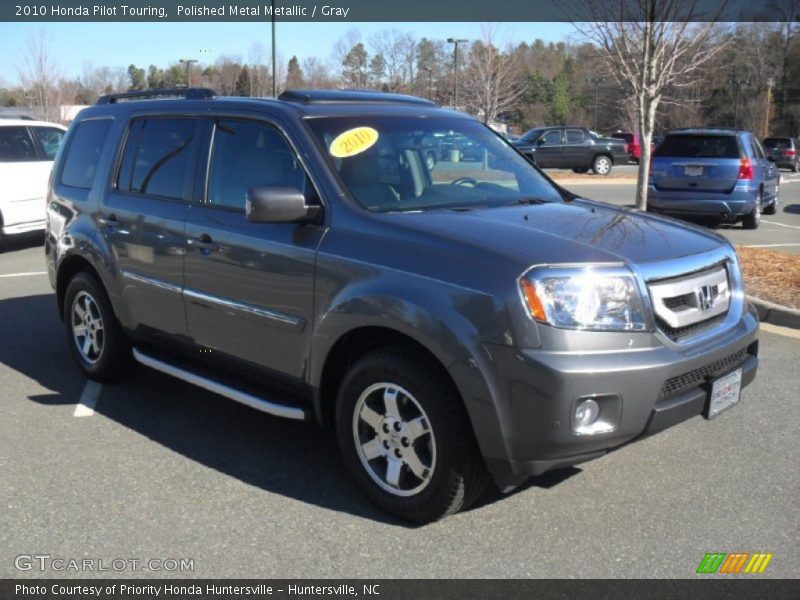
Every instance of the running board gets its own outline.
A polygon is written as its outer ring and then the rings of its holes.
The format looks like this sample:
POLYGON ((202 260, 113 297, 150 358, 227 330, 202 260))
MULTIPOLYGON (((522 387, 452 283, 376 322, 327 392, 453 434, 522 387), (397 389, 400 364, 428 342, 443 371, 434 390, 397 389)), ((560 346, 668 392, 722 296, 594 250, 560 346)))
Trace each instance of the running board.
POLYGON ((135 360, 146 366, 235 401, 265 413, 285 418, 299 420, 307 420, 307 414, 302 408, 283 405, 256 396, 216 381, 183 368, 174 365, 148 355, 138 349, 133 348, 133 356, 135 360))

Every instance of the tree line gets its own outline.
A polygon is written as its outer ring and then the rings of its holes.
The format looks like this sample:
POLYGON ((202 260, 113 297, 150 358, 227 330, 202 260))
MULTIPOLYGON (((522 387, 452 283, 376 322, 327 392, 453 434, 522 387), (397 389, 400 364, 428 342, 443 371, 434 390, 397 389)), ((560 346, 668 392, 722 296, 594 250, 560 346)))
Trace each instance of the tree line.
MULTIPOLYGON (((576 124, 603 131, 637 130, 637 111, 634 92, 612 72, 598 42, 579 27, 570 39, 553 43, 537 39, 512 44, 503 39, 501 27, 486 26, 479 37, 459 45, 458 65, 454 60, 453 45, 442 39, 419 38, 412 33, 391 28, 364 38, 358 30, 349 31, 337 41, 328 57, 277 57, 276 83, 279 92, 285 89, 368 89, 411 94, 431 99, 443 106, 453 106, 456 78, 459 90, 458 107, 489 123, 504 123, 517 133, 537 125, 576 124)), ((713 54, 688 78, 669 85, 655 115, 656 132, 684 126, 738 126, 762 134, 799 135, 800 126, 800 49, 797 20, 776 23, 715 24, 713 54)), ((272 90, 271 59, 265 43, 253 43, 246 57, 225 54, 212 62, 181 63, 177 59, 162 65, 96 66, 87 62, 78 76, 66 77, 58 66, 48 34, 43 30, 31 36, 21 52, 18 84, 0 86, 0 106, 30 106, 38 118, 60 121, 59 105, 92 103, 103 93, 178 86, 210 87, 222 95, 269 96, 272 90)))

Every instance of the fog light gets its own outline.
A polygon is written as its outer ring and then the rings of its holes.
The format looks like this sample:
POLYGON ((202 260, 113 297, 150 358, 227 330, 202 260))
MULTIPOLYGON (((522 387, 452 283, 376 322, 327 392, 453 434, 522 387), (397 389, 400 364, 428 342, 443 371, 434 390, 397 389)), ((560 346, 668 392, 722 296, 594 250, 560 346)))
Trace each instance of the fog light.
POLYGON ((599 404, 593 399, 585 399, 578 403, 575 409, 574 416, 574 429, 578 430, 585 429, 593 425, 599 416, 600 412, 599 404))

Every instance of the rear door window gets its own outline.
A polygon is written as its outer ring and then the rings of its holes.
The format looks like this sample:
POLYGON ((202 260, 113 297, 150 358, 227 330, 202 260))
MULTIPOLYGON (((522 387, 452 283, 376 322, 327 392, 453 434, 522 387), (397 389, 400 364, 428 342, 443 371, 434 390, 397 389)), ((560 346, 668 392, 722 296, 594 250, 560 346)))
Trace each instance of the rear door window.
POLYGON ((20 126, 9 126, 5 127, 0 127, 0 162, 17 162, 36 161, 37 157, 34 143, 29 134, 26 127, 20 126))
POLYGON ((735 135, 671 135, 666 137, 655 153, 657 156, 681 158, 739 158, 740 154, 738 145, 735 135))
POLYGON ((167 118, 156 117, 137 119, 132 122, 123 155, 117 180, 117 189, 122 192, 179 200, 187 198, 193 172, 192 166, 197 146, 199 119, 189 118, 167 118))
POLYGON ((61 183, 67 186, 86 189, 91 189, 105 142, 112 123, 111 119, 97 119, 81 122, 72 134, 61 174, 61 183))
POLYGON ((583 143, 585 140, 585 134, 582 130, 576 129, 566 129, 566 143, 574 144, 583 143))

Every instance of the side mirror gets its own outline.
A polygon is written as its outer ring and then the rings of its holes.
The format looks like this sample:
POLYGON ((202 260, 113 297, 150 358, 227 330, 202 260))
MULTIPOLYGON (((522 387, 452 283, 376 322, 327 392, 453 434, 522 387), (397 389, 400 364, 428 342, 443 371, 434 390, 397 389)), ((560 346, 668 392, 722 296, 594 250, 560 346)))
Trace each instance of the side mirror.
POLYGON ((304 194, 298 189, 290 187, 257 187, 248 190, 246 202, 246 217, 248 221, 263 223, 302 223, 315 220, 321 210, 320 206, 307 206, 304 194))
POLYGON ((545 145, 545 139, 546 138, 542 137, 537 140, 536 145, 539 146, 545 145))

